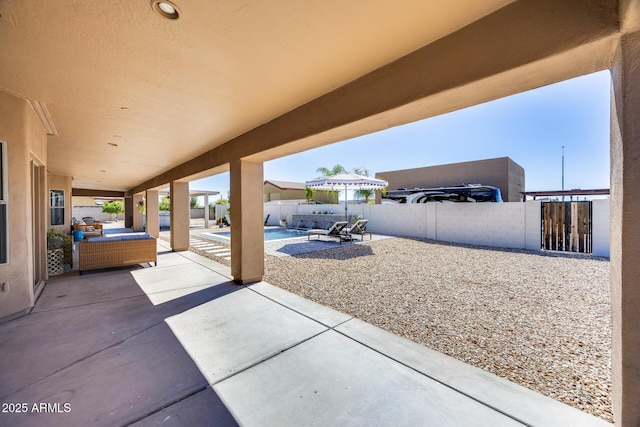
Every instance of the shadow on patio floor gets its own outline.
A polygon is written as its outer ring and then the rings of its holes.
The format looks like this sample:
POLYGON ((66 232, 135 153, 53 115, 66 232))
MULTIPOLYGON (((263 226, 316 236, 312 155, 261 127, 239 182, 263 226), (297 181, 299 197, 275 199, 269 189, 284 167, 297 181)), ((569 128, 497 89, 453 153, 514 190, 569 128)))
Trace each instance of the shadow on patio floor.
MULTIPOLYGON (((183 295, 154 304, 135 279, 133 274, 155 269, 117 269, 80 277, 76 271, 50 279, 32 314, 0 326, 0 340, 2 344, 3 368, 0 372, 0 401, 7 404, 26 403, 26 413, 2 413, 2 424, 15 426, 46 425, 126 425, 138 421, 143 425, 173 421, 181 425, 236 425, 234 419, 204 378, 200 371, 166 323, 165 319, 241 289, 225 277, 211 272, 209 285, 182 290, 183 295)), ((155 293, 167 293, 166 288, 155 293)))

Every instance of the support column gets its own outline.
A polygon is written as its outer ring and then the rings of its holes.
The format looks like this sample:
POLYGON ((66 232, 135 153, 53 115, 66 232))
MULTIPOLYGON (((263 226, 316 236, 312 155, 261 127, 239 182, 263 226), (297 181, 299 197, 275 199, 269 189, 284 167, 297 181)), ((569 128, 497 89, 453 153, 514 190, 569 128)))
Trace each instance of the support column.
POLYGON ((143 193, 134 194, 132 198, 133 206, 133 217, 132 226, 134 231, 143 231, 143 214, 140 212, 138 207, 140 202, 142 202, 143 198, 143 193))
POLYGON ((159 237, 159 195, 157 190, 147 190, 145 198, 146 200, 146 232, 155 238, 159 237))
POLYGON ((622 36, 612 67, 611 138, 611 256, 610 260, 611 278, 611 295, 613 330, 612 337, 612 375, 613 389, 612 398, 615 426, 628 427, 640 425, 640 324, 640 287, 637 282, 640 275, 640 238, 640 196, 640 107, 640 32, 622 36))
POLYGON ((209 199, 208 194, 205 194, 204 197, 204 228, 207 229, 209 228, 209 199))
POLYGON ((230 197, 232 217, 231 248, 231 270, 234 281, 241 284, 256 282, 261 280, 264 273, 264 236, 263 213, 264 209, 263 202, 263 164, 241 160, 235 160, 230 163, 230 197))
POLYGON ((189 249, 190 206, 189 189, 189 183, 172 181, 170 185, 170 236, 171 246, 173 251, 185 251, 189 249))
POLYGON ((130 228, 133 227, 134 206, 132 197, 125 197, 124 200, 124 224, 126 228, 130 228))

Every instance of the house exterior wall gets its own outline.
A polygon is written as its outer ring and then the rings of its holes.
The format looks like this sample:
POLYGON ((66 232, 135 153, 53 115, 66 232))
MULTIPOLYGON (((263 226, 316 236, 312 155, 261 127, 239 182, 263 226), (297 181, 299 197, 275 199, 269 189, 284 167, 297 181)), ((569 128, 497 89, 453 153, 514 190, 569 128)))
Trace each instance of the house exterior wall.
POLYGON ((264 184, 264 201, 266 202, 276 200, 292 200, 305 199, 305 194, 306 194, 304 189, 282 189, 277 187, 270 184, 264 184))
MULTIPOLYGON (((58 231, 66 234, 70 234, 71 230, 72 206, 72 198, 71 194, 72 190, 71 185, 71 177, 52 174, 49 173, 47 178, 48 184, 48 194, 50 190, 60 190, 64 191, 64 224, 60 225, 52 226, 49 217, 48 228, 52 228, 58 231)), ((49 207, 50 207, 47 203, 47 212, 50 212, 49 207)))
POLYGON ((425 167, 392 171, 379 172, 375 175, 389 182, 388 190, 394 190, 400 188, 431 187, 449 186, 461 184, 479 184, 495 186, 500 189, 504 202, 516 202, 522 200, 521 192, 525 190, 525 172, 523 168, 508 157, 498 158, 425 167))
MULTIPOLYGON (((283 200, 306 200, 306 191, 303 189, 283 189, 275 186, 267 182, 264 186, 264 202, 283 200)), ((323 203, 331 203, 332 201, 331 195, 325 191, 315 191, 313 198, 313 200, 323 203)))
POLYGON ((9 238, 9 263, 0 266, 0 283, 5 283, 0 294, 0 319, 6 318, 26 312, 34 304, 33 227, 31 177, 31 161, 46 166, 46 134, 27 101, 0 91, 0 140, 7 142, 8 168, 9 238))

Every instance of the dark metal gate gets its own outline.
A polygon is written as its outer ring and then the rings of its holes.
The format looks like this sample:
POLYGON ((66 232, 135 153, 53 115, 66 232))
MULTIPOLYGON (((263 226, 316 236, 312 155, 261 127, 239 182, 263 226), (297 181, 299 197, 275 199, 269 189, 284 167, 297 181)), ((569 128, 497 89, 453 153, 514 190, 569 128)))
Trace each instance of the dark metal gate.
POLYGON ((588 201, 574 201, 572 202, 542 202, 542 250, 548 250, 574 252, 578 252, 592 254, 592 202, 588 201))

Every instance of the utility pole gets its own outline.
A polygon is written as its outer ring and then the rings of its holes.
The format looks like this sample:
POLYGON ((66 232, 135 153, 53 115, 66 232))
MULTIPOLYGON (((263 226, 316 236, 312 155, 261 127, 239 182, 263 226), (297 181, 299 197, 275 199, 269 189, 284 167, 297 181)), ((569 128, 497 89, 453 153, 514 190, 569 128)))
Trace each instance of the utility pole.
MULTIPOLYGON (((562 186, 562 191, 564 191, 564 164, 565 160, 564 151, 565 146, 562 146, 562 186)), ((565 197, 563 194, 562 199, 563 203, 565 201, 565 197)))

